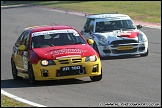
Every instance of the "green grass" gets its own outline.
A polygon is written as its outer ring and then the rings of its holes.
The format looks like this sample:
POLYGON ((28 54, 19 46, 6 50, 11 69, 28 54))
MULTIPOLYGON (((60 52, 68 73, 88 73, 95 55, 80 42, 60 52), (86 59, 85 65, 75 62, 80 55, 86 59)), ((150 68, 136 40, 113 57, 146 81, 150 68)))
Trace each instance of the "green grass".
MULTIPOLYGON (((117 12, 129 15, 133 20, 147 22, 157 23, 161 23, 161 1, 4 1, 3 4, 0 5, 4 6, 9 5, 28 4, 39 5, 48 7, 52 8, 56 8, 60 9, 77 11, 82 12, 94 14, 95 13, 102 13, 117 12)), ((28 107, 30 106, 16 101, 5 96, 1 95, 1 107, 28 107)))
POLYGON ((77 11, 82 12, 95 14, 93 13, 102 13, 117 12, 129 15, 133 20, 146 22, 161 23, 161 1, 4 1, 4 4, 2 5, 10 4, 8 5, 25 4, 29 4, 45 6, 47 7, 54 8, 69 10, 77 11))
POLYGON ((34 107, 27 104, 22 103, 15 100, 7 97, 7 96, 1 94, 1 107, 34 107))

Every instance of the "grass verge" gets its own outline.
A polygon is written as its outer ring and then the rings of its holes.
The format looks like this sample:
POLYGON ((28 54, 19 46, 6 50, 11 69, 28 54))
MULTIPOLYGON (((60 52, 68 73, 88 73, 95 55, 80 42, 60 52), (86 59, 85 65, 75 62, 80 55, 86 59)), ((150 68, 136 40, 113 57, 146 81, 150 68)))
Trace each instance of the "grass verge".
POLYGON ((6 96, 1 94, 1 107, 34 107, 27 104, 25 104, 21 102, 19 102, 13 99, 9 98, 6 96))
POLYGON ((47 7, 60 9, 77 11, 82 12, 94 14, 97 13, 102 13, 117 12, 129 15, 133 20, 145 22, 160 23, 161 23, 161 1, 4 1, 2 5, 9 5, 24 4, 28 4, 45 6, 47 7))

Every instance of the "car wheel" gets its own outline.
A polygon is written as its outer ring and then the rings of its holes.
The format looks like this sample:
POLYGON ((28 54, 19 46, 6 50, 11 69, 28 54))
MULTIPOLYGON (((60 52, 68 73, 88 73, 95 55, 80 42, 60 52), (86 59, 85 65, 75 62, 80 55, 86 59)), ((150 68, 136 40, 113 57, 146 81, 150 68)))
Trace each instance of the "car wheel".
POLYGON ((35 83, 36 85, 36 82, 33 70, 32 66, 29 62, 28 66, 28 70, 29 82, 34 85, 35 83))
POLYGON ((149 50, 146 50, 148 51, 144 54, 139 55, 142 57, 148 56, 149 50))
POLYGON ((12 75, 14 80, 22 79, 22 77, 19 77, 17 72, 18 72, 16 68, 15 64, 13 60, 11 60, 12 71, 12 75))
POLYGON ((100 81, 102 78, 102 68, 101 71, 101 75, 97 76, 90 76, 90 79, 93 81, 100 81))
POLYGON ((93 45, 93 49, 100 55, 98 48, 95 42, 93 45))

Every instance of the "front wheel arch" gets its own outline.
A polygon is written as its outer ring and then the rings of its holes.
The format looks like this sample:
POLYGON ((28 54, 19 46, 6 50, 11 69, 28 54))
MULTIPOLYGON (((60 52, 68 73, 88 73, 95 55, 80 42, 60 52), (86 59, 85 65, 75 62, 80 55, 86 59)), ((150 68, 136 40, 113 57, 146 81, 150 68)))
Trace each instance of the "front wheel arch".
POLYGON ((32 65, 29 61, 28 63, 28 72, 29 82, 34 85, 35 84, 36 84, 35 76, 34 73, 32 65))
POLYGON ((97 76, 90 76, 91 81, 100 81, 102 78, 102 67, 101 69, 101 74, 97 76))
POLYGON ((144 54, 139 55, 142 57, 148 56, 149 50, 147 48, 147 52, 144 54))
POLYGON ((100 55, 96 42, 94 42, 93 47, 94 50, 100 55))

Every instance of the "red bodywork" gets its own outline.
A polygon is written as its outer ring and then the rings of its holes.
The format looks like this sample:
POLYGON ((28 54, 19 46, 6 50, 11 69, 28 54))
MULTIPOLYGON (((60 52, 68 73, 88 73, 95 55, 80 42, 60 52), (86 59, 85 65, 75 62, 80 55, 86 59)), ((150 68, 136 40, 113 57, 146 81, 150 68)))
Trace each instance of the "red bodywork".
MULTIPOLYGON (((84 37, 75 29, 71 27, 67 26, 43 26, 45 27, 41 27, 31 28, 32 31, 31 34, 35 32, 45 31, 52 30, 58 30, 69 29, 73 29, 78 32, 79 35, 83 37, 83 38, 86 42, 86 44, 71 45, 61 46, 46 47, 42 48, 33 48, 33 49, 28 51, 29 53, 29 57, 30 57, 29 59, 32 64, 37 64, 37 62, 41 59, 52 60, 56 60, 58 57, 65 56, 78 55, 82 57, 94 55, 97 55, 99 57, 98 53, 93 49, 89 45, 84 37)), ((30 44, 29 43, 29 47, 30 49, 31 42, 29 42, 30 44)), ((32 37, 30 35, 30 41, 32 37)))
POLYGON ((125 33, 121 33, 120 35, 123 37, 132 38, 136 38, 138 36, 138 32, 129 32, 125 33))

